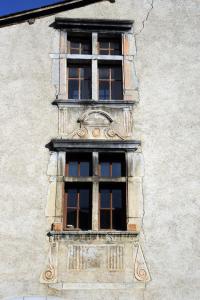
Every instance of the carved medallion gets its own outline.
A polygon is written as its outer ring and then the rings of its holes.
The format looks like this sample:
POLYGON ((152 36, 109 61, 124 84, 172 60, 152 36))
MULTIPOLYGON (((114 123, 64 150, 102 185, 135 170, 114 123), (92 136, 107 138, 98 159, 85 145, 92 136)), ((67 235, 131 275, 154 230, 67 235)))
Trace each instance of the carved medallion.
POLYGON ((93 128, 92 135, 95 137, 99 137, 100 135, 100 129, 99 128, 95 128, 94 130, 93 128))

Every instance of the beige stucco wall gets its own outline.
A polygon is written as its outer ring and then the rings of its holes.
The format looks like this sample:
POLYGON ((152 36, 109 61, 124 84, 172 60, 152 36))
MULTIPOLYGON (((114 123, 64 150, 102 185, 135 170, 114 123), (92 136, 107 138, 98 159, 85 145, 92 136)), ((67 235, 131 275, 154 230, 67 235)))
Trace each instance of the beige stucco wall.
POLYGON ((116 4, 102 3, 60 14, 65 17, 131 19, 135 20, 136 46, 136 68, 139 81, 140 103, 134 115, 134 127, 141 138, 145 164, 144 191, 144 212, 143 229, 141 233, 141 241, 152 279, 145 289, 137 289, 123 292, 118 290, 102 291, 79 291, 56 292, 39 283, 39 279, 47 258, 48 246, 46 235, 49 227, 45 219, 45 211, 48 187, 47 166, 49 158, 49 150, 44 147, 58 133, 57 107, 50 105, 54 98, 55 90, 51 83, 51 60, 49 56, 53 48, 54 30, 48 26, 53 22, 54 16, 38 20, 31 26, 26 23, 0 29, 0 42, 1 139, 0 156, 1 166, 0 257, 0 300, 6 297, 35 295, 42 296, 52 295, 72 299, 105 299, 186 300, 199 299, 199 216, 198 203, 199 187, 198 183, 200 172, 198 167, 199 151, 199 75, 199 20, 200 8, 197 0, 154 1, 152 9, 148 1, 132 0, 116 0, 116 4))

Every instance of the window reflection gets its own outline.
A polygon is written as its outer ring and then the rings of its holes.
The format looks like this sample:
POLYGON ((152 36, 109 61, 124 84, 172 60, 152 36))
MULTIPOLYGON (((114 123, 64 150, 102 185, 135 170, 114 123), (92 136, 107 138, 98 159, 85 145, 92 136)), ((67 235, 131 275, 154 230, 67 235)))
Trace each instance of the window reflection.
POLYGON ((92 190, 91 185, 87 184, 76 183, 69 184, 71 183, 66 183, 65 186, 65 200, 66 198, 65 207, 65 227, 68 229, 76 229, 87 230, 91 229, 92 206, 91 197, 91 192, 92 190))
POLYGON ((85 37, 78 37, 68 36, 68 52, 71 54, 91 54, 92 49, 91 44, 91 40, 89 38, 85 37))
POLYGON ((67 206, 70 207, 76 207, 77 205, 77 189, 68 189, 68 193, 67 206))
POLYGON ((101 206, 101 208, 110 208, 110 190, 108 189, 100 189, 101 206))
POLYGON ((78 176, 78 162, 76 161, 70 161, 69 164, 69 176, 78 176))
POLYGON ((112 176, 114 177, 118 177, 122 176, 122 163, 120 162, 113 162, 112 165, 112 176))
POLYGON ((109 177, 110 175, 110 162, 101 162, 100 166, 101 164, 101 176, 105 177, 109 177))
POLYGON ((99 99, 102 100, 119 100, 123 98, 122 95, 122 71, 121 66, 109 65, 111 66, 103 65, 99 65, 99 99))
POLYGON ((99 54, 102 55, 120 55, 121 53, 121 39, 119 38, 115 38, 111 39, 105 38, 100 38, 99 41, 99 54))
POLYGON ((101 210, 100 215, 100 228, 103 229, 109 229, 111 228, 110 223, 110 211, 106 210, 101 210))
POLYGON ((76 154, 70 155, 72 154, 67 154, 66 157, 66 176, 78 177, 82 176, 83 177, 91 176, 92 161, 91 154, 76 154))
POLYGON ((101 153, 99 157, 100 172, 100 176, 105 177, 120 177, 125 176, 125 158, 124 154, 119 154, 113 155, 115 154, 110 155, 105 153, 101 153))
POLYGON ((125 219, 126 209, 125 185, 121 184, 118 185, 120 186, 116 186, 116 184, 101 183, 99 193, 100 191, 100 229, 107 229, 124 230, 126 227, 125 219))
POLYGON ((91 68, 90 66, 78 65, 74 64, 68 66, 68 98, 71 99, 90 99, 91 97, 91 68))
POLYGON ((80 176, 90 176, 90 162, 88 161, 80 161, 80 176))

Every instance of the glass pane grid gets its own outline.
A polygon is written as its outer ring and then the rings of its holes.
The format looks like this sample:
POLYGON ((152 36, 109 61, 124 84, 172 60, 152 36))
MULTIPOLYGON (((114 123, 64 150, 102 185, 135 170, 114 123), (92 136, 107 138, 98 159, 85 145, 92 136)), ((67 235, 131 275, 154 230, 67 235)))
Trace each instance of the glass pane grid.
POLYGON ((90 99, 91 97, 91 67, 89 66, 69 66, 68 69, 68 98, 71 99, 79 99, 77 100, 84 99, 90 99))
POLYGON ((102 100, 112 100, 114 99, 118 100, 122 99, 122 71, 121 67, 111 66, 99 66, 99 99, 102 100))
POLYGON ((99 175, 102 177, 123 177, 122 168, 122 163, 121 161, 107 162, 104 161, 100 162, 100 170, 99 175))
POLYGON ((98 44, 99 52, 100 55, 120 55, 121 53, 121 45, 119 40, 110 40, 110 41, 106 39, 100 39, 98 44))
POLYGON ((75 188, 67 188, 66 193, 65 191, 66 207, 66 227, 69 229, 77 229, 86 230, 91 229, 91 188, 89 187, 78 188, 73 187, 75 188))
POLYGON ((81 38, 75 37, 69 37, 68 44, 69 53, 72 54, 91 54, 91 42, 90 40, 86 38, 86 39, 79 37, 81 38))
POLYGON ((109 188, 104 187, 106 188, 101 187, 99 192, 100 194, 100 229, 115 230, 123 230, 124 228, 124 216, 125 210, 124 212, 125 207, 123 207, 123 198, 124 200, 123 188, 114 187, 109 189, 109 188))

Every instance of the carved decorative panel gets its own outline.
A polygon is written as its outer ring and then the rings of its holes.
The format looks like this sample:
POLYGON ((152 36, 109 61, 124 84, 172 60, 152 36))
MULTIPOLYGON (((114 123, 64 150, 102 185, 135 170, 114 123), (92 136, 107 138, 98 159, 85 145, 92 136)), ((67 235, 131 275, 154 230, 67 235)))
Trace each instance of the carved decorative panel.
POLYGON ((73 124, 69 123, 69 117, 70 119, 69 111, 65 109, 59 109, 59 134, 68 138, 79 139, 109 139, 114 140, 112 139, 124 140, 132 135, 133 124, 132 117, 132 113, 129 109, 125 109, 119 114, 117 113, 114 118, 107 112, 102 110, 92 109, 88 110, 82 114, 76 120, 74 127, 73 124), (69 129, 73 127, 73 130, 69 129))
POLYGON ((110 246, 107 248, 108 254, 107 253, 108 257, 107 266, 110 271, 119 271, 123 270, 124 266, 124 248, 123 246, 113 245, 115 246, 110 246))
POLYGON ((105 268, 109 271, 122 271, 124 267, 124 246, 114 245, 108 245, 110 246, 104 245, 69 245, 68 248, 68 258, 67 256, 68 261, 67 265, 69 270, 82 270, 98 268, 105 268), (105 260, 106 255, 107 257, 107 264, 105 260))

